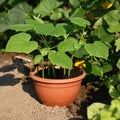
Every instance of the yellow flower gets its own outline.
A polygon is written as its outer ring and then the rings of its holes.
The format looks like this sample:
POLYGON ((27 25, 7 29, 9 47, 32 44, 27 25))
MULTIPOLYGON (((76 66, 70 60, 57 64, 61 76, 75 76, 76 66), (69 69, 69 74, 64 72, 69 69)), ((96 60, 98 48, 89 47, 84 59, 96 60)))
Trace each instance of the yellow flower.
POLYGON ((108 1, 104 2, 101 6, 104 8, 102 9, 108 9, 112 7, 113 3, 111 3, 108 1))
POLYGON ((83 60, 78 60, 80 61, 76 61, 74 65, 76 67, 85 68, 86 66, 85 61, 83 60))

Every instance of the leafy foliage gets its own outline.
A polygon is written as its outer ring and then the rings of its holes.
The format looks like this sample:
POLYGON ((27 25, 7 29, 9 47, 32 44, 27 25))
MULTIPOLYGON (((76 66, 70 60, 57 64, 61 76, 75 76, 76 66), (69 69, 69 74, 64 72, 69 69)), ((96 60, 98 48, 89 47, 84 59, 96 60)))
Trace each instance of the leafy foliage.
POLYGON ((99 76, 103 81, 108 88, 112 100, 110 105, 100 103, 96 103, 92 105, 88 108, 88 118, 94 120, 101 120, 107 119, 116 120, 120 119, 118 106, 120 101, 119 97, 120 91, 120 76, 119 72, 120 68, 120 5, 119 0, 97 0, 93 1, 89 0, 71 0, 67 1, 59 0, 42 0, 38 1, 24 0, 0 0, 0 42, 4 43, 8 40, 5 50, 7 52, 15 52, 29 54, 33 54, 34 58, 34 63, 37 64, 47 59, 47 60, 53 64, 53 66, 57 65, 61 66, 66 69, 72 69, 73 65, 76 60, 81 60, 85 61, 86 66, 85 71, 89 75, 99 76), (114 72, 115 69, 115 74, 110 74, 114 72))

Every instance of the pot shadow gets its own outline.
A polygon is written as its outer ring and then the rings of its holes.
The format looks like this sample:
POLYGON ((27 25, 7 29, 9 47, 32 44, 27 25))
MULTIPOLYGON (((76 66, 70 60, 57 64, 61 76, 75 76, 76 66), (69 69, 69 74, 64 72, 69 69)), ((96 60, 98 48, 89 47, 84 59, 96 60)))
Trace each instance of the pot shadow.
POLYGON ((40 103, 41 103, 41 102, 37 96, 35 90, 34 85, 32 80, 29 76, 30 70, 31 69, 29 65, 30 64, 26 62, 21 59, 17 59, 17 58, 13 60, 13 62, 17 67, 17 69, 18 71, 26 76, 25 79, 26 80, 22 82, 22 87, 23 91, 29 94, 29 95, 40 103))
POLYGON ((28 78, 27 82, 23 82, 22 85, 22 89, 26 92, 33 98, 41 104, 42 104, 42 103, 38 97, 35 91, 34 84, 31 78, 28 78))

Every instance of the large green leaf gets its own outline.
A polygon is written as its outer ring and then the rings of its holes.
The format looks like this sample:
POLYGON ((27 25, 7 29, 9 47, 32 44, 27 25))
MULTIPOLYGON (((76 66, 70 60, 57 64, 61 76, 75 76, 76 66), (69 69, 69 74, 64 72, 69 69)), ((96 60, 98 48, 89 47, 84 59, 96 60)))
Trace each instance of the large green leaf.
POLYGON ((100 58, 107 59, 108 57, 108 47, 106 45, 99 41, 95 41, 92 45, 91 43, 85 44, 85 48, 87 52, 88 52, 90 56, 95 56, 100 58))
POLYGON ((95 75, 95 76, 99 76, 103 77, 103 71, 102 67, 100 67, 94 64, 92 64, 92 69, 91 73, 95 75))
POLYGON ((105 21, 106 21, 109 26, 108 31, 113 33, 114 32, 120 32, 120 15, 119 17, 120 13, 120 10, 115 10, 111 11, 104 16, 105 21))
POLYGON ((75 49, 74 45, 77 44, 78 44, 78 40, 74 38, 70 37, 72 38, 68 38, 63 41, 59 43, 57 47, 59 52, 64 52, 71 51, 75 50, 75 49))
POLYGON ((41 15, 41 17, 44 17, 50 14, 51 12, 52 14, 52 10, 53 10, 62 4, 62 2, 60 2, 57 0, 41 0, 39 4, 38 3, 37 7, 34 8, 34 12, 41 15))
POLYGON ((72 23, 77 25, 81 27, 87 27, 85 26, 90 25, 90 22, 83 18, 77 17, 71 17, 70 20, 72 23))
POLYGON ((45 23, 43 24, 36 24, 34 27, 34 31, 35 29, 36 33, 44 35, 49 35, 57 37, 62 36, 66 36, 67 34, 66 35, 66 31, 65 27, 68 26, 68 25, 64 23, 58 24, 55 26, 51 23, 45 23))
POLYGON ((32 13, 32 7, 28 5, 28 4, 24 2, 25 3, 20 3, 15 6, 11 9, 10 9, 8 13, 2 12, 4 13, 0 13, 0 29, 1 27, 0 32, 4 32, 5 30, 9 29, 9 26, 7 25, 21 24, 25 23, 25 19, 29 16, 26 16, 31 13, 32 13))
POLYGON ((100 117, 100 112, 105 106, 105 104, 101 103, 94 103, 87 108, 88 114, 87 112, 88 116, 88 119, 91 120, 101 120, 100 117))
POLYGON ((65 27, 68 26, 66 23, 58 23, 55 27, 55 28, 52 32, 51 30, 51 35, 56 36, 54 37, 65 36, 67 35, 65 27))
POLYGON ((7 52, 13 52, 24 53, 28 54, 36 49, 37 49, 38 45, 39 44, 35 41, 30 41, 31 37, 30 34, 24 33, 19 33, 14 35, 13 35, 8 42, 5 50, 7 52))
POLYGON ((53 24, 51 23, 46 23, 44 24, 36 24, 34 27, 34 29, 37 34, 47 35, 51 35, 51 32, 55 30, 53 29, 55 29, 53 24))
POLYGON ((69 56, 68 57, 65 53, 53 51, 50 51, 48 57, 50 61, 52 64, 61 66, 65 68, 72 69, 72 61, 69 56))
POLYGON ((17 24, 15 25, 8 25, 8 29, 14 30, 18 32, 21 31, 25 31, 32 30, 34 27, 34 25, 30 24, 17 24))
POLYGON ((112 40, 114 39, 114 35, 109 33, 107 31, 105 31, 105 29, 102 26, 98 27, 96 30, 93 31, 92 35, 94 40, 95 39, 96 40, 97 39, 97 40, 100 39, 100 41, 101 41, 107 44, 111 43, 112 40), (96 39, 95 38, 96 38, 96 39))

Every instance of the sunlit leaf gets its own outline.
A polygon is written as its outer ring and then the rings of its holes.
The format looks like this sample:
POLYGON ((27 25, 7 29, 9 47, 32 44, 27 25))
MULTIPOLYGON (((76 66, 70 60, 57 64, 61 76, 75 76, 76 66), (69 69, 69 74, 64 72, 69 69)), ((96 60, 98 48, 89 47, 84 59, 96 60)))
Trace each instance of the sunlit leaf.
POLYGON ((109 91, 109 93, 112 98, 116 98, 120 96, 120 90, 115 88, 113 85, 111 85, 109 91))
POLYGON ((53 65, 57 65, 61 66, 65 68, 72 69, 72 61, 69 56, 64 53, 60 52, 52 51, 50 51, 48 57, 50 61, 53 65))
POLYGON ((108 58, 108 47, 106 45, 99 41, 95 41, 94 44, 88 43, 89 44, 85 44, 85 48, 87 52, 88 52, 90 56, 94 56, 106 59, 108 58))
POLYGON ((70 20, 72 23, 77 25, 81 27, 87 27, 85 26, 90 25, 90 22, 84 19, 85 18, 75 17, 71 17, 70 20))
POLYGON ((38 45, 39 44, 35 41, 30 41, 31 37, 30 34, 24 33, 19 33, 14 35, 13 35, 8 42, 5 50, 7 52, 13 52, 24 53, 28 54, 34 50, 37 49, 38 45))
POLYGON ((87 108, 88 114, 87 112, 88 118, 90 120, 100 120, 100 112, 105 106, 105 104, 101 103, 94 103, 87 108))
POLYGON ((64 52, 71 51, 75 50, 75 49, 74 45, 77 44, 78 44, 78 40, 74 38, 68 38, 63 41, 59 43, 57 47, 59 52, 64 52))
POLYGON ((34 12, 41 15, 41 17, 45 17, 45 16, 50 14, 51 12, 52 14, 52 10, 53 10, 62 4, 63 3, 56 0, 44 0, 40 1, 41 2, 37 5, 38 6, 34 8, 34 12))
POLYGON ((105 21, 106 21, 109 26, 108 31, 113 33, 114 32, 120 32, 120 19, 119 14, 120 16, 120 10, 113 10, 111 11, 104 16, 105 21))

